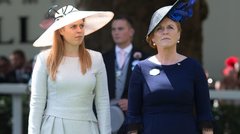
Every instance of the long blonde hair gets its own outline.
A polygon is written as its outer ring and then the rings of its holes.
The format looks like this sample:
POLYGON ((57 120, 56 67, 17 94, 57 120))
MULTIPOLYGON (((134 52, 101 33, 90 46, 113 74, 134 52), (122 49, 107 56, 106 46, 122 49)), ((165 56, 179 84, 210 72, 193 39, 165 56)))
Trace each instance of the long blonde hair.
MULTIPOLYGON (((58 67, 60 64, 63 58, 64 51, 64 47, 63 38, 60 34, 59 30, 56 30, 54 33, 53 42, 52 49, 51 47, 50 53, 47 60, 47 67, 49 74, 52 79, 52 80, 56 80, 56 76, 58 67)), ((89 53, 85 47, 85 44, 83 40, 82 44, 80 44, 78 52, 79 54, 80 63, 81 71, 84 75, 87 71, 87 70, 91 68, 92 64, 92 62, 91 57, 89 53)))

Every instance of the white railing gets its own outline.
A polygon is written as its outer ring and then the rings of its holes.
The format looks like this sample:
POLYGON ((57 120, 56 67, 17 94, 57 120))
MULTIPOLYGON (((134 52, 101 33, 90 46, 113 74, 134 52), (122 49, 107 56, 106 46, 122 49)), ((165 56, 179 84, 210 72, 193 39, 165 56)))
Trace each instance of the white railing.
POLYGON ((234 90, 229 89, 225 90, 221 89, 222 90, 210 90, 210 98, 212 99, 216 99, 231 100, 239 100, 240 98, 240 89, 234 90))
POLYGON ((22 95, 27 93, 27 84, 8 84, 2 83, 4 84, 0 84, 0 94, 8 94, 12 95, 12 111, 13 121, 12 134, 22 134, 22 103, 22 95))
MULTIPOLYGON (((27 89, 28 85, 26 84, 9 84, 4 83, 0 84, 0 94, 8 94, 12 95, 12 109, 13 109, 12 113, 13 117, 13 121, 12 134, 22 134, 22 97, 21 97, 22 95, 27 93, 27 89)), ((240 99, 240 89, 238 90, 210 90, 210 98, 212 99, 216 99, 233 100, 240 99)))

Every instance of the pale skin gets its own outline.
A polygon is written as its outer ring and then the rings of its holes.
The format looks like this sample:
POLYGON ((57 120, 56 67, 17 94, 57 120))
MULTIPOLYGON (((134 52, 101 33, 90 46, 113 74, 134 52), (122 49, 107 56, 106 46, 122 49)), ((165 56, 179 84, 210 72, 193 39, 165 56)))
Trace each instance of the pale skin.
POLYGON ((127 47, 132 41, 133 36, 134 34, 134 30, 126 20, 122 19, 117 19, 112 22, 111 31, 112 36, 114 43, 120 47, 121 49, 122 47, 122 49, 127 47))
POLYGON ((177 44, 177 42, 180 38, 181 33, 177 25, 177 23, 168 18, 164 18, 161 22, 155 29, 153 35, 152 42, 154 42, 157 48, 158 53, 157 53, 156 57, 161 64, 168 65, 174 64, 186 58, 186 57, 182 55, 177 53, 177 48, 176 50, 177 44))
MULTIPOLYGON (((119 47, 123 49, 127 47, 131 44, 134 33, 134 29, 131 26, 126 20, 122 19, 117 19, 112 22, 111 31, 112 37, 115 44, 119 46, 119 47)), ((119 107, 124 111, 127 111, 128 107, 128 99, 120 99, 118 102, 119 107)))
MULTIPOLYGON (((177 45, 177 41, 179 41, 181 34, 181 32, 178 27, 177 23, 168 18, 164 18, 161 22, 155 29, 153 35, 154 33, 152 40, 156 45, 158 53, 157 53, 156 57, 161 64, 168 65, 174 64, 186 58, 186 56, 182 55, 177 53, 177 48, 176 50, 177 45)), ((202 130, 202 134, 213 134, 213 130, 209 129, 211 130, 202 130)), ((131 133, 134 134, 138 134, 135 132, 131 133)))
POLYGON ((63 36, 64 41, 64 45, 65 49, 64 56, 77 57, 78 57, 78 49, 80 45, 83 42, 84 38, 84 34, 85 30, 84 26, 84 22, 83 20, 79 20, 77 21, 72 23, 63 27, 64 28, 59 29, 60 34, 63 36))

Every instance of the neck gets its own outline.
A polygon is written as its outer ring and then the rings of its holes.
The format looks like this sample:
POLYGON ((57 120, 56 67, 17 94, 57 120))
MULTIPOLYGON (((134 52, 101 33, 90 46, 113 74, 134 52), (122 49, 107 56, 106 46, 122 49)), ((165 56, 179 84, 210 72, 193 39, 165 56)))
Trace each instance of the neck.
POLYGON ((130 42, 125 43, 117 44, 119 48, 123 49, 127 47, 132 43, 130 42))
POLYGON ((65 44, 64 56, 77 57, 79 56, 79 49, 78 51, 79 47, 78 45, 69 45, 65 44))
POLYGON ((167 65, 174 64, 178 62, 179 62, 180 58, 180 56, 176 51, 172 51, 168 50, 170 51, 161 51, 157 53, 156 57, 161 64, 167 65))

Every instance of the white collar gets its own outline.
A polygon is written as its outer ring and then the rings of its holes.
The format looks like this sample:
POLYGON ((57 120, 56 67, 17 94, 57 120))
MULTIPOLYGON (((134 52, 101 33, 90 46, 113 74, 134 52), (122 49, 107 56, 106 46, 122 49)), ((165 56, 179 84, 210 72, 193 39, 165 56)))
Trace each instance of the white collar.
POLYGON ((133 47, 133 45, 131 44, 129 45, 125 48, 123 49, 116 45, 115 47, 115 51, 116 53, 120 51, 120 50, 124 50, 127 54, 130 53, 133 47))

